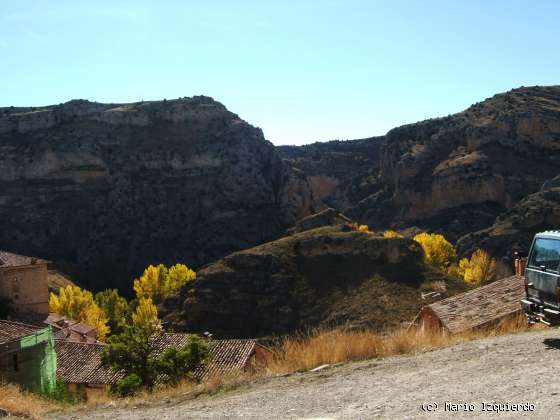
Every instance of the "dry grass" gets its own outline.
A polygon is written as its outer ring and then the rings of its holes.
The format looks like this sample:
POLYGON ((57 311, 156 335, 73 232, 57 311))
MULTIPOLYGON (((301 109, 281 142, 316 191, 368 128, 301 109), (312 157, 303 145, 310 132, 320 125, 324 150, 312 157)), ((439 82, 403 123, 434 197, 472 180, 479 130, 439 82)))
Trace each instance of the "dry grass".
POLYGON ((436 332, 421 332, 402 330, 383 335, 368 331, 349 331, 345 330, 315 331, 303 336, 286 338, 278 347, 273 358, 269 363, 267 369, 269 373, 280 374, 296 371, 308 370, 324 364, 332 364, 391 356, 395 355, 427 351, 459 343, 489 336, 502 335, 525 330, 528 326, 524 316, 520 315, 503 321, 490 327, 457 335, 446 335, 436 332))
POLYGON ((13 415, 35 419, 40 419, 44 417, 45 413, 56 409, 60 409, 62 405, 58 403, 47 400, 39 396, 21 390, 17 385, 0 383, 0 408, 7 410, 13 415))
POLYGON ((124 408, 131 407, 139 407, 172 399, 176 402, 195 398, 200 395, 209 395, 235 388, 254 381, 262 375, 253 373, 243 372, 232 372, 226 376, 208 378, 200 383, 185 380, 176 385, 159 386, 150 392, 146 390, 139 391, 133 396, 120 398, 110 394, 98 395, 70 408, 66 407, 66 412, 83 410, 84 408, 93 409, 97 407, 110 405, 124 408))

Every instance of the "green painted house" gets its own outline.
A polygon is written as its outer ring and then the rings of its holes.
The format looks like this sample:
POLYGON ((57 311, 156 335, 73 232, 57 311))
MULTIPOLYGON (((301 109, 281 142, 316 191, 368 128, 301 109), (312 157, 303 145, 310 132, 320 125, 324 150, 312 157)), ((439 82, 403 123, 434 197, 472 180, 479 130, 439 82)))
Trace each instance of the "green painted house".
POLYGON ((23 388, 37 392, 48 393, 53 390, 56 384, 56 373, 57 359, 54 347, 54 340, 51 327, 42 328, 17 322, 0 320, 0 380, 20 384, 23 388))

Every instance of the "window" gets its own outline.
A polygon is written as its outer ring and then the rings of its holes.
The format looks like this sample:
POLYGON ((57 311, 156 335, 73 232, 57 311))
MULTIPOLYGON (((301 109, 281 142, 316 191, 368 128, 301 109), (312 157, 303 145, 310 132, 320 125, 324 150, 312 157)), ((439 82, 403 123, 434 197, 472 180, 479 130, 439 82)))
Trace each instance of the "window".
POLYGON ((529 265, 534 268, 544 268, 547 270, 558 271, 560 263, 560 240, 544 238, 538 238, 534 245, 529 265))
POLYGON ((18 372, 19 370, 18 356, 17 354, 13 354, 12 357, 13 364, 13 368, 14 372, 18 372))

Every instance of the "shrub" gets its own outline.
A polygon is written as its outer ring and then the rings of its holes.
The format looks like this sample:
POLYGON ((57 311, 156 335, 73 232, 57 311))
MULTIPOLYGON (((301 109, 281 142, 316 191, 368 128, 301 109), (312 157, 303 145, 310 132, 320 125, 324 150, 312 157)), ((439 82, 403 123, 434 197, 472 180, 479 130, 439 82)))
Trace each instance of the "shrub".
POLYGON ((357 229, 360 232, 366 232, 364 233, 370 232, 369 229, 368 225, 362 224, 363 225, 359 225, 357 229))
POLYGON ((403 235, 393 230, 387 230, 383 232, 383 237, 386 238, 403 238, 403 235))
POLYGON ((424 259, 427 264, 437 267, 443 270, 448 271, 457 257, 456 251, 453 245, 445 239, 444 235, 438 234, 421 233, 415 236, 413 239, 420 244, 424 252, 424 259))
POLYGON ((134 395, 134 394, 142 385, 142 380, 137 374, 133 373, 126 376, 117 382, 117 384, 113 387, 112 392, 122 397, 134 395))
POLYGON ((48 399, 63 403, 76 404, 78 401, 78 396, 68 390, 67 386, 62 382, 56 381, 54 388, 48 392, 41 393, 39 394, 48 399))

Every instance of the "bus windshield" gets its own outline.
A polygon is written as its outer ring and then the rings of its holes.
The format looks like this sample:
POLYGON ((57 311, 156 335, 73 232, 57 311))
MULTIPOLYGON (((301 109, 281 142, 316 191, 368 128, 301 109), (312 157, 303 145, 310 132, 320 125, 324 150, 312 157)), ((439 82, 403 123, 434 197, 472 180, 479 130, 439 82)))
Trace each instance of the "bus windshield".
POLYGON ((558 271, 560 262, 560 240, 545 238, 537 238, 533 248, 529 263, 529 266, 535 268, 544 268, 547 270, 558 271))

